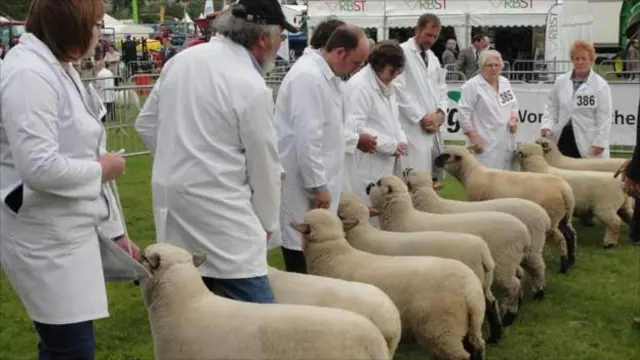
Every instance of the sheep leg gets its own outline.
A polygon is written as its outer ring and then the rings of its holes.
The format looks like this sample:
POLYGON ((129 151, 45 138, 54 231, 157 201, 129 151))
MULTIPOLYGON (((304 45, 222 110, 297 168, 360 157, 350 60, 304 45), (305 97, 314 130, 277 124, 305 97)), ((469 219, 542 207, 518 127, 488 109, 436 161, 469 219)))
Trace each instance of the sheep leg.
POLYGON ((542 254, 530 253, 525 256, 522 265, 526 271, 529 275, 531 280, 531 284, 533 292, 533 299, 538 300, 543 300, 545 293, 545 288, 546 282, 545 273, 546 265, 541 255, 542 254))
POLYGON ((503 328, 502 324, 500 320, 500 312, 499 305, 496 299, 494 297, 493 300, 486 299, 486 304, 485 317, 489 325, 489 329, 490 335, 486 342, 492 344, 498 344, 503 334, 503 328))
POLYGON ((455 323, 454 319, 443 319, 437 324, 433 323, 423 322, 416 324, 415 331, 415 338, 418 344, 422 347, 435 359, 450 360, 471 360, 471 355, 465 348, 462 341, 465 335, 453 330, 460 328, 460 324, 455 323), (438 330, 438 334, 433 332, 438 330))
POLYGON ((605 249, 611 248, 617 245, 620 233, 620 229, 622 221, 615 211, 608 209, 601 209, 597 208, 594 212, 596 217, 606 226, 605 233, 603 242, 605 249))
POLYGON ((567 246, 567 242, 562 232, 556 227, 554 227, 549 231, 548 235, 550 242, 554 243, 560 254, 560 273, 567 273, 567 272, 571 266, 571 263, 569 259, 567 246))
POLYGON ((510 277, 505 279, 505 278, 496 277, 497 284, 505 290, 507 296, 503 303, 505 311, 502 320, 502 325, 506 327, 512 325, 514 322, 519 309, 519 299, 521 291, 521 281, 515 276, 515 272, 514 270, 510 277))

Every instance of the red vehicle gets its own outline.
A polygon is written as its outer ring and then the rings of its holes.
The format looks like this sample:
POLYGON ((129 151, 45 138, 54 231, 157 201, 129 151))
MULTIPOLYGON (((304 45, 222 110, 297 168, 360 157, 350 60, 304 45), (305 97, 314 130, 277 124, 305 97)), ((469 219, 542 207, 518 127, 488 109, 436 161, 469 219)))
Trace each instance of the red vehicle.
POLYGON ((0 20, 0 43, 10 48, 14 46, 18 43, 20 37, 25 31, 25 21, 9 20, 0 20))
POLYGON ((214 31, 213 35, 210 30, 211 28, 211 22, 215 19, 219 12, 214 12, 201 19, 197 19, 194 21, 197 27, 199 33, 187 41, 186 47, 188 47, 208 42, 211 36, 216 34, 214 31))

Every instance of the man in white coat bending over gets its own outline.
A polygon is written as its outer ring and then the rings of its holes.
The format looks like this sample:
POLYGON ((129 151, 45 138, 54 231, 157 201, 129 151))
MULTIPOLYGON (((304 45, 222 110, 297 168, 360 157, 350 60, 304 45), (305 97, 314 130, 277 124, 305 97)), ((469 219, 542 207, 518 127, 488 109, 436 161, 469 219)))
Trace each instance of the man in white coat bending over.
MULTIPOLYGON (((405 70, 395 81, 397 98, 402 126, 407 136, 409 148, 404 160, 404 166, 428 172, 441 178, 443 174, 442 169, 436 169, 432 166, 434 160, 439 154, 443 145, 440 127, 445 120, 448 106, 446 75, 446 70, 442 69, 439 60, 429 48, 437 41, 441 28, 441 23, 438 17, 433 14, 427 13, 420 16, 414 31, 414 36, 401 45, 405 54, 406 60, 405 70)), ((440 186, 434 181, 435 187, 440 186)))
POLYGON ((345 25, 336 29, 327 42, 322 52, 308 51, 295 63, 284 79, 277 97, 275 118, 278 136, 278 148, 285 173, 280 221, 283 254, 287 271, 306 273, 306 265, 301 248, 301 237, 290 225, 291 221, 300 222, 307 211, 316 208, 324 208, 336 213, 342 186, 342 170, 345 148, 344 130, 345 114, 345 103, 343 93, 343 82, 340 77, 352 72, 361 65, 368 55, 368 44, 364 32, 357 27, 345 25))
POLYGON ((154 216, 158 241, 171 243, 191 251, 206 252, 207 260, 199 269, 208 288, 217 293, 236 300, 265 303, 274 302, 267 276, 266 248, 269 235, 277 229, 281 187, 280 178, 281 173, 273 117, 273 95, 262 75, 273 68, 283 29, 295 32, 295 28, 288 24, 276 0, 240 1, 216 19, 217 37, 211 42, 186 49, 169 61, 136 122, 136 128, 154 156, 152 177, 154 216))

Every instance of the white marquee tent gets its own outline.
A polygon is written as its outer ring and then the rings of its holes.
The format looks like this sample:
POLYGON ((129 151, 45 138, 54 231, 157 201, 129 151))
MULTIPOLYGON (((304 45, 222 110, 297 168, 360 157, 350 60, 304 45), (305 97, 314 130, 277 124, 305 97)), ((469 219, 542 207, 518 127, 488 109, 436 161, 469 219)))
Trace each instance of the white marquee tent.
MULTIPOLYGON (((378 39, 388 39, 388 29, 396 27, 413 27, 421 14, 428 12, 437 14, 445 25, 454 27, 459 43, 464 45, 469 44, 471 27, 475 26, 498 27, 545 26, 548 11, 555 4, 557 0, 468 0, 464 1, 428 0, 360 0, 346 1, 308 0, 308 25, 312 28, 327 17, 333 16, 362 27, 378 28, 378 39)), ((579 34, 591 36, 591 28, 593 20, 586 0, 573 0, 565 4, 563 28, 571 29, 570 34, 579 34)), ((586 40, 591 40, 591 37, 581 37, 586 40)))

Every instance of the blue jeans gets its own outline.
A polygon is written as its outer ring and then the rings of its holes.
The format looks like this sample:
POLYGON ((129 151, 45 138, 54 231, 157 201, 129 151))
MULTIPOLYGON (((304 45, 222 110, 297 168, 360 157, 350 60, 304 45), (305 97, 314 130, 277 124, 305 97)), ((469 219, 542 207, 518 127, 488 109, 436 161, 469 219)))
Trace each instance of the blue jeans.
POLYGON ((93 322, 91 321, 69 324, 53 325, 40 323, 33 321, 40 338, 38 345, 38 360, 93 360, 95 357, 95 343, 93 322))
POLYGON ((202 277, 204 283, 209 290, 219 295, 230 299, 248 302, 259 303, 275 303, 274 295, 267 276, 262 276, 258 277, 233 279, 223 279, 207 277, 202 277))

